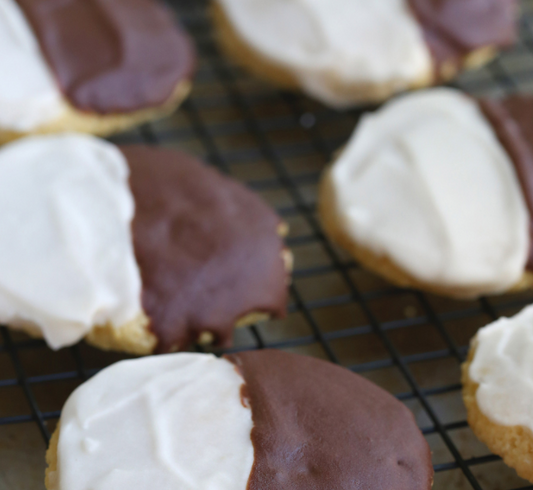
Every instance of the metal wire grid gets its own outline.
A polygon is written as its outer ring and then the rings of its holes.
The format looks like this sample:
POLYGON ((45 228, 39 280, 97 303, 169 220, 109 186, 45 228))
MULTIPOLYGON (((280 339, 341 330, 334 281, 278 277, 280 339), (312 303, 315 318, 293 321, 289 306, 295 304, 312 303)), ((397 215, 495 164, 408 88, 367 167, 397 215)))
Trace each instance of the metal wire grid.
MULTIPOLYGON (((251 327, 236 332, 233 351, 273 347, 318 356, 347 367, 387 388, 412 409, 433 450, 436 475, 435 488, 447 488, 519 490, 532 489, 477 442, 467 427, 460 399, 459 366, 466 356, 468 341, 479 327, 504 314, 512 314, 533 300, 533 292, 464 302, 452 301, 411 290, 394 288, 365 271, 328 241, 316 216, 316 187, 321 170, 351 133, 362 111, 334 112, 300 95, 281 93, 252 78, 220 56, 212 33, 206 0, 176 0, 171 3, 195 39, 201 57, 193 95, 172 118, 114 138, 117 143, 140 142, 190 149, 227 173, 242 180, 265 197, 292 226, 288 242, 296 257, 288 319, 251 327)), ((2 444, 17 435, 17 427, 36 427, 47 444, 64 401, 73 388, 122 356, 98 351, 82 344, 53 354, 41 340, 34 340, 0 326, 0 489, 17 488, 2 461, 2 444)), ((521 40, 517 47, 482 70, 465 75, 458 84, 470 93, 499 95, 533 88, 533 0, 522 1, 521 40)), ((31 438, 32 443, 21 450, 44 455, 44 446, 31 438)))

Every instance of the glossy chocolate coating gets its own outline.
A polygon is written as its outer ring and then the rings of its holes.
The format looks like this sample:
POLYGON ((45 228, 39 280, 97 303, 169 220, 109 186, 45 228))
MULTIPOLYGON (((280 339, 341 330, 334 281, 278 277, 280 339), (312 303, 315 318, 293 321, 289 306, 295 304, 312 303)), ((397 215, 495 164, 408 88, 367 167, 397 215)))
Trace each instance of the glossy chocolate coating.
POLYGON ((254 448, 254 462, 247 490, 277 490, 281 489, 302 490, 430 490, 433 477, 430 448, 416 425, 413 415, 403 404, 374 384, 343 368, 320 360, 272 350, 232 354, 227 358, 237 366, 245 381, 242 394, 244 402, 250 405, 253 419, 252 440, 254 448))
POLYGON ((281 220, 261 198, 238 183, 224 176, 190 156, 177 151, 145 146, 126 146, 121 148, 131 169, 130 182, 136 205, 133 227, 134 251, 140 268, 143 286, 142 305, 151 321, 151 329, 159 340, 157 352, 167 352, 186 348, 204 332, 213 332, 217 346, 228 346, 231 342, 234 325, 240 318, 252 312, 264 312, 276 317, 284 316, 286 307, 288 275, 281 256, 284 246, 283 241, 276 231, 281 220))
POLYGON ((17 0, 34 29, 44 54, 63 92, 74 107, 80 110, 104 114, 128 112, 161 105, 169 99, 180 82, 191 77, 194 66, 194 50, 188 37, 178 26, 171 12, 158 0, 17 0))
POLYGON ((410 5, 423 28, 426 40, 434 58, 438 74, 442 65, 451 63, 458 69, 462 68, 462 63, 466 55, 480 48, 491 46, 496 48, 509 46, 516 41, 516 25, 518 4, 516 0, 409 0, 410 5))
POLYGON ((500 141, 509 155, 515 167, 529 212, 530 220, 530 251, 527 265, 527 269, 533 271, 533 97, 517 95, 503 100, 492 100, 486 99, 480 100, 480 107, 493 127, 500 141))

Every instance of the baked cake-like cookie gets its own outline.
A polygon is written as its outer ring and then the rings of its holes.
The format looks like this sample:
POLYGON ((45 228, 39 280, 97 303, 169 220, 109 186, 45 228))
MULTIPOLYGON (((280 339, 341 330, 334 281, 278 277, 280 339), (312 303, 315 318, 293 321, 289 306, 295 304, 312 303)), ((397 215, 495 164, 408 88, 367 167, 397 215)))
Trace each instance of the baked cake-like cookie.
POLYGON ((212 12, 221 47, 230 57, 253 73, 283 88, 299 89, 328 105, 340 108, 353 106, 365 102, 383 101, 397 92, 424 87, 452 79, 463 69, 477 67, 492 59, 499 49, 515 42, 518 4, 515 0, 482 0, 476 1, 454 0, 330 0, 326 2, 318 0, 213 0, 212 12))
POLYGON ((85 337, 91 343, 100 347, 141 354, 182 350, 195 341, 225 346, 231 343, 233 327, 249 324, 269 316, 280 317, 285 313, 291 256, 281 240, 287 226, 259 197, 244 187, 182 152, 141 146, 120 147, 91 136, 70 133, 61 135, 28 137, 9 144, 0 149, 0 282, 0 322, 43 337, 55 349, 71 345, 85 337))
POLYGON ((76 131, 107 135, 168 114, 174 110, 189 92, 195 61, 194 49, 188 37, 177 24, 171 12, 158 0, 2 0, 0 9, 0 144, 28 134, 76 131))
POLYGON ((533 97, 516 97, 501 101, 491 100, 478 101, 452 89, 438 88, 398 97, 377 111, 363 117, 352 138, 323 176, 319 198, 319 210, 326 232, 364 266, 402 287, 414 287, 453 297, 466 298, 527 288, 533 284, 532 218, 533 214, 533 97))
POLYGON ((514 468, 521 477, 533 482, 533 375, 532 366, 533 336, 533 307, 529 306, 513 318, 502 318, 479 331, 472 343, 467 362, 463 366, 463 395, 468 414, 468 423, 477 437, 487 445, 491 451, 501 456, 506 464, 514 468))
POLYGON ((106 369, 77 389, 67 401, 47 454, 47 490, 176 490, 278 490, 359 489, 430 490, 433 476, 430 450, 411 413, 402 403, 376 385, 341 367, 319 360, 281 352, 268 350, 236 354, 222 359, 203 354, 174 354, 121 362, 106 369))

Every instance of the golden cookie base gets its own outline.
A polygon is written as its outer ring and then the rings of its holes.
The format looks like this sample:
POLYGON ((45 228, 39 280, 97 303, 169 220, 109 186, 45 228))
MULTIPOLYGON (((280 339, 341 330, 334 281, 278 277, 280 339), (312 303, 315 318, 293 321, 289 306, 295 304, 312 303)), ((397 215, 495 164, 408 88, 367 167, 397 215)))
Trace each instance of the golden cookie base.
POLYGON ((503 426, 491 421, 488 417, 481 412, 476 400, 476 395, 479 385, 471 380, 469 376, 469 368, 474 358, 476 347, 476 342, 474 338, 467 360, 462 366, 463 399, 467 410, 467 417, 469 425, 476 436, 494 453, 502 457, 505 463, 516 470, 519 476, 533 483, 533 433, 528 428, 519 426, 503 426))
POLYGON ((40 135, 64 132, 76 132, 87 133, 103 137, 132 128, 141 124, 167 116, 174 112, 191 91, 192 83, 188 80, 179 83, 170 99, 164 105, 154 108, 144 109, 130 113, 102 115, 98 114, 81 112, 69 105, 60 118, 43 125, 33 131, 27 132, 18 132, 0 128, 0 144, 4 144, 22 137, 33 135, 40 135))
MULTIPOLYGON (((118 328, 110 324, 96 326, 85 336, 84 340, 89 344, 100 349, 107 351, 115 351, 140 356, 144 356, 153 354, 157 345, 157 337, 153 334, 149 328, 150 319, 143 313, 129 323, 118 328)), ((236 323, 235 328, 241 328, 269 320, 271 315, 261 312, 252 312, 239 319, 236 323)), ((35 338, 42 338, 42 334, 36 329, 30 326, 26 327, 18 327, 15 329, 21 331, 35 338)), ((208 332, 204 332, 198 340, 199 344, 207 346, 213 343, 214 339, 213 335, 208 332)), ((176 346, 171 350, 174 352, 178 351, 183 346, 176 346)))
POLYGON ((46 455, 46 459, 47 467, 45 471, 45 484, 46 490, 58 490, 57 480, 58 448, 59 437, 60 431, 60 422, 58 422, 55 430, 50 440, 49 446, 46 455))
MULTIPOLYGON (((126 325, 119 328, 109 325, 94 327, 92 331, 85 337, 85 341, 92 346, 108 351, 115 351, 142 356, 153 354, 157 345, 157 337, 153 334, 149 328, 149 319, 143 314, 141 317, 126 325)), ((260 322, 268 320, 270 316, 264 313, 254 312, 243 317, 237 321, 235 328, 242 328, 260 322)), ((213 343, 214 339, 213 335, 208 332, 204 332, 198 340, 199 344, 207 346, 213 343)), ((184 346, 175 345, 171 351, 176 352, 183 348, 184 346)))

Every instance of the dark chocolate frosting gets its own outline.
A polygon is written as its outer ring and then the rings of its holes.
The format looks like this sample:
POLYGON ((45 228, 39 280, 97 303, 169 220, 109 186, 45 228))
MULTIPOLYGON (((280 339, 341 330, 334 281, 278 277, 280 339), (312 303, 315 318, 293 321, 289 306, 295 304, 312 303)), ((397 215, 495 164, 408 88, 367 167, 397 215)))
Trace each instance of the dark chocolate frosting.
POLYGON ((170 98, 180 81, 190 77, 194 66, 194 51, 190 40, 178 26, 171 12, 158 0, 17 0, 37 35, 42 50, 62 90, 73 106, 80 110, 104 114, 126 112, 162 105, 170 98))
POLYGON ((251 312, 265 312, 277 317, 285 316, 288 276, 281 255, 285 244, 277 232, 280 219, 261 198, 241 185, 184 153, 171 150, 144 146, 126 146, 121 148, 131 169, 130 182, 136 205, 133 227, 134 250, 141 274, 143 286, 142 305, 151 321, 151 329, 159 340, 157 351, 161 353, 185 348, 203 332, 212 332, 218 345, 227 346, 231 343, 233 328, 238 319, 251 312))
POLYGON ((515 167, 529 212, 530 220, 530 251, 527 266, 527 270, 533 270, 533 96, 518 95, 502 100, 483 99, 479 101, 482 110, 494 129, 500 141, 509 155, 515 167))
POLYGON ((516 38, 516 25, 518 4, 516 0, 409 0, 410 5, 423 28, 428 45, 433 55, 438 74, 442 65, 451 63, 458 69, 462 67, 462 62, 467 54, 481 48, 489 46, 497 47, 505 47, 514 43, 516 38))
POLYGON ((346 369, 317 359, 271 350, 232 354, 227 358, 237 366, 245 381, 242 392, 244 402, 251 407, 254 426, 251 435, 254 448, 254 462, 247 490, 393 490, 430 490, 433 477, 430 450, 411 413, 404 405, 379 387, 346 369))

